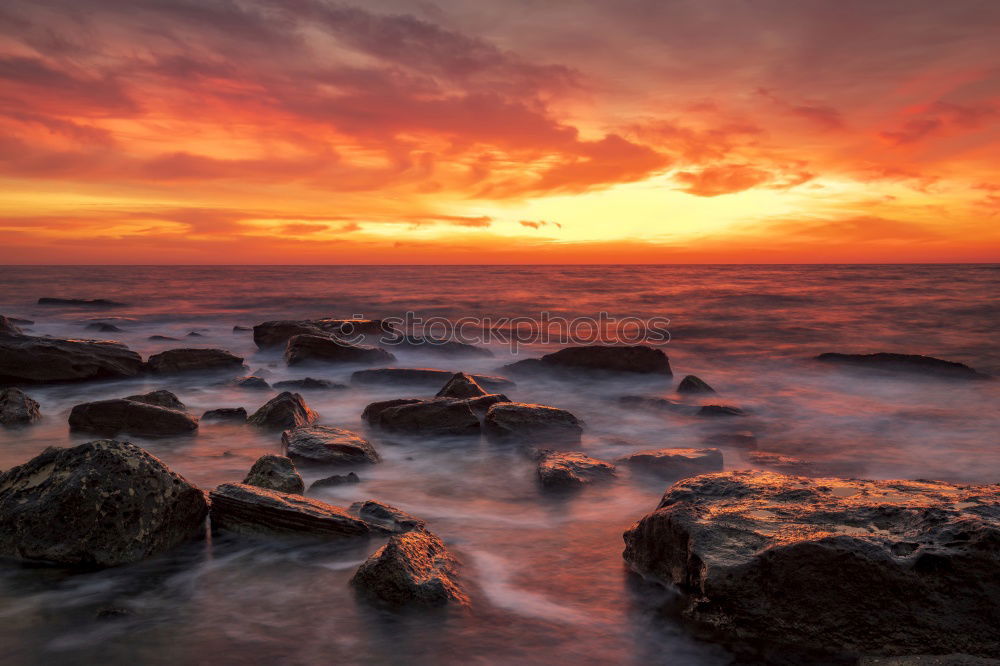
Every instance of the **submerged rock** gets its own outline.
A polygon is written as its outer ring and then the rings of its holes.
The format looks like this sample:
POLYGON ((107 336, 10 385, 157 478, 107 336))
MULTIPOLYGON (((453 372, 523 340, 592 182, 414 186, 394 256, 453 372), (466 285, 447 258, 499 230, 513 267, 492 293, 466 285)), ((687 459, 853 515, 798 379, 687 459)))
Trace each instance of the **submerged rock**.
POLYGON ((334 335, 349 339, 361 335, 375 335, 393 330, 391 326, 381 320, 345 319, 321 319, 319 320, 280 320, 264 322, 253 327, 254 342, 260 348, 276 347, 286 345, 291 338, 299 334, 328 336, 334 335))
POLYGON ((963 380, 974 380, 989 379, 990 375, 981 373, 962 363, 948 361, 928 356, 890 353, 859 354, 826 353, 816 356, 815 360, 825 363, 848 367, 865 369, 898 374, 914 374, 933 377, 963 380))
POLYGON ((0 475, 0 556, 81 566, 114 566, 142 560, 203 534, 208 507, 203 493, 146 451, 128 442, 100 440, 69 448, 49 448, 33 459, 0 475))
POLYGON ((247 422, 247 413, 246 409, 242 407, 237 408, 219 408, 206 411, 201 418, 204 420, 247 422))
POLYGON ((537 471, 540 483, 545 487, 552 488, 573 488, 598 481, 612 479, 615 474, 615 465, 586 455, 579 452, 546 452, 539 461, 537 471))
POLYGON ((273 384, 273 388, 280 389, 315 390, 333 390, 348 389, 346 385, 323 379, 318 379, 307 377, 302 379, 280 381, 273 384))
POLYGON ((351 431, 327 426, 309 425, 286 431, 282 434, 282 445, 290 458, 311 463, 344 465, 377 463, 381 460, 375 449, 366 439, 351 431))
POLYGON ((13 387, 0 390, 0 425, 6 426, 25 425, 38 421, 41 417, 39 403, 19 389, 13 387))
POLYGON ((90 432, 105 435, 114 435, 120 433, 149 437, 179 435, 190 433, 198 428, 198 419, 180 411, 152 404, 123 399, 111 399, 79 404, 73 407, 69 417, 70 430, 90 432))
POLYGON ((283 392, 266 403, 247 419, 249 424, 261 427, 279 429, 289 429, 314 423, 318 418, 318 414, 309 407, 300 394, 288 392, 283 392))
POLYGON ((231 331, 235 333, 240 332, 249 332, 253 330, 252 327, 243 326, 239 325, 234 325, 231 331))
POLYGON ((478 384, 474 378, 464 373, 460 372, 454 374, 440 391, 436 394, 435 398, 453 398, 460 399, 473 398, 489 394, 485 389, 478 384))
MULTIPOLYGON (((367 385, 394 385, 405 384, 433 388, 439 387, 450 380, 456 373, 451 371, 428 368, 377 368, 379 369, 361 370, 352 373, 351 380, 352 384, 367 385)), ((498 392, 516 387, 516 383, 504 377, 474 374, 471 377, 482 387, 488 391, 498 392)))
POLYGON ((292 536, 331 539, 362 537, 370 534, 371 530, 365 522, 351 515, 344 509, 311 498, 243 484, 222 484, 210 493, 212 528, 246 535, 265 536, 292 536))
POLYGON ((0 336, 19 336, 23 335, 23 332, 12 318, 0 315, 0 336))
POLYGON ((466 605, 470 602, 457 581, 458 564, 439 538, 425 531, 410 531, 390 537, 388 543, 379 549, 361 565, 351 580, 351 584, 362 593, 389 605, 404 605, 411 604, 429 606, 466 605))
POLYGON ((360 483, 361 479, 355 472, 350 472, 345 475, 334 475, 320 479, 312 483, 309 488, 310 493, 314 491, 346 484, 353 484, 360 483))
POLYGON ((682 379, 677 388, 677 393, 684 394, 696 394, 715 393, 714 389, 700 378, 694 375, 687 375, 682 379))
POLYGON ((746 412, 740 408, 724 405, 704 405, 699 408, 695 415, 699 417, 705 417, 709 418, 724 417, 745 416, 746 412))
POLYGON ((38 298, 37 304, 42 305, 67 306, 109 307, 124 307, 126 304, 107 299, 71 299, 47 297, 38 298))
POLYGON ((256 376, 245 376, 243 377, 239 377, 231 381, 230 383, 233 387, 237 388, 255 390, 268 390, 272 387, 263 378, 256 376))
POLYGON ((695 477, 677 483, 667 491, 657 508, 625 532, 625 559, 638 571, 677 584, 687 595, 686 616, 741 643, 762 642, 779 647, 786 654, 793 649, 837 656, 942 654, 959 653, 989 657, 1000 657, 996 628, 1000 623, 1000 486, 964 486, 932 481, 871 481, 851 479, 810 479, 760 471, 740 471, 695 477))
POLYGON ((284 356, 286 363, 290 366, 312 361, 331 363, 347 363, 370 364, 390 362, 396 359, 392 354, 380 348, 363 345, 352 344, 329 335, 322 335, 300 334, 293 337, 288 341, 284 356))
POLYGON ((126 400, 154 405, 180 411, 186 410, 185 405, 172 392, 165 390, 157 390, 144 394, 128 396, 124 399, 126 400))
POLYGON ((755 434, 750 431, 733 431, 724 430, 706 433, 702 439, 702 443, 708 446, 720 446, 747 449, 755 449, 757 446, 757 439, 755 434))
POLYGON ((534 372, 564 369, 662 375, 668 377, 672 375, 668 357, 662 350, 643 345, 631 346, 594 346, 569 347, 543 356, 539 359, 530 359, 504 366, 512 372, 534 372))
POLYGON ((393 405, 368 406, 365 410, 369 422, 383 429, 417 435, 431 435, 454 436, 475 435, 480 432, 480 423, 478 417, 466 400, 435 399, 423 401, 399 401, 393 405))
POLYGON ((100 332, 123 332, 123 330, 117 326, 104 322, 93 322, 86 325, 86 330, 94 330, 100 332))
POLYGON ((492 406, 487 413, 483 425, 484 430, 490 438, 503 440, 536 441, 544 440, 559 441, 579 441, 583 430, 581 421, 568 411, 543 405, 520 403, 502 402, 492 406))
POLYGON ((179 341, 179 338, 169 336, 159 335, 152 335, 148 337, 148 340, 155 341, 179 341))
POLYGON ((141 357, 123 345, 108 341, 84 340, 67 340, 28 336, 6 335, 0 337, 0 382, 19 383, 48 383, 136 377, 143 369, 141 357))
POLYGON ((381 414, 385 410, 389 408, 407 404, 413 404, 423 402, 422 400, 415 398, 404 398, 400 399, 394 399, 383 401, 379 401, 371 403, 364 408, 361 417, 363 421, 371 425, 377 425, 381 414))
POLYGON ((625 464, 644 472, 651 473, 666 479, 677 479, 689 476, 719 471, 723 470, 723 457, 721 452, 714 448, 695 449, 691 448, 666 448, 662 449, 642 451, 631 454, 618 460, 618 464, 625 464))
POLYGON ((266 455, 259 458, 254 464, 243 482, 244 484, 291 494, 302 494, 305 488, 303 480, 296 469, 294 463, 287 457, 275 455, 266 455))
POLYGON ((425 526, 425 522, 393 506, 373 500, 361 501, 351 505, 349 509, 350 513, 357 516, 369 524, 390 533, 403 533, 414 530, 422 530, 425 526))
POLYGON ((623 395, 618 398, 618 403, 623 407, 633 409, 644 409, 652 411, 663 411, 679 413, 694 414, 697 410, 697 408, 664 398, 658 397, 634 395, 623 395))
POLYGON ((244 367, 244 359, 222 349, 205 349, 184 348, 169 350, 150 356, 146 364, 150 372, 158 374, 178 373, 198 371, 241 371, 244 367))
POLYGON ((403 336, 396 336, 386 340, 386 344, 413 351, 418 351, 456 356, 471 356, 492 357, 493 353, 488 349, 457 341, 421 336, 405 335, 403 336))

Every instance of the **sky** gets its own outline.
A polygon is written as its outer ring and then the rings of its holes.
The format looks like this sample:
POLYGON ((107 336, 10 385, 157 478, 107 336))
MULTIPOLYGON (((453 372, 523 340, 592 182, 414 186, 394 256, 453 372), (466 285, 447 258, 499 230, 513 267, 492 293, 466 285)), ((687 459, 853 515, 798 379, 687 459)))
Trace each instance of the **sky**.
POLYGON ((344 3, 321 0, 5 0, 0 6, 0 264, 365 264, 990 262, 1000 260, 1000 5, 996 0, 423 0, 344 3))

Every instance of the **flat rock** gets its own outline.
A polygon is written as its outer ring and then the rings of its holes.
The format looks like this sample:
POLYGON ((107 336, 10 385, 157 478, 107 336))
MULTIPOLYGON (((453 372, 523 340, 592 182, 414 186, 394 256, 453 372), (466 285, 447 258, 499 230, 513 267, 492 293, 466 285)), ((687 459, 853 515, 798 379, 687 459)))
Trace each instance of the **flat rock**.
POLYGON ((474 378, 462 372, 454 374, 440 391, 436 394, 435 398, 451 398, 462 399, 479 397, 489 394, 486 390, 478 384, 474 378))
POLYGON ((140 356, 119 343, 93 340, 66 340, 43 337, 0 335, 0 382, 19 383, 49 383, 136 377, 142 372, 143 364, 140 356))
POLYGON ((375 417, 371 405, 366 408, 371 423, 383 429, 415 435, 431 435, 456 436, 477 435, 480 431, 480 420, 467 401, 448 399, 436 399, 424 401, 408 402, 379 408, 375 417))
POLYGON ((816 356, 815 360, 829 364, 852 368, 858 368, 894 374, 907 374, 950 379, 967 380, 975 380, 990 379, 989 375, 981 373, 962 363, 948 361, 928 356, 890 353, 857 354, 825 353, 816 356))
POLYGON ((538 359, 530 359, 504 366, 512 372, 532 373, 562 369, 590 371, 602 371, 616 373, 631 373, 661 375, 669 377, 672 373, 667 355, 661 350, 646 345, 626 346, 610 346, 595 345, 566 348, 545 355, 538 359))
POLYGON ((371 425, 378 425, 380 414, 386 409, 402 405, 419 403, 424 401, 417 398, 401 398, 374 402, 367 405, 364 409, 361 416, 362 420, 371 425))
POLYGON ((86 330, 91 330, 108 333, 117 332, 123 332, 123 330, 117 326, 106 322, 93 322, 86 325, 86 330))
POLYGON ((314 491, 343 485, 360 483, 361 479, 355 472, 350 472, 345 475, 332 475, 318 480, 312 483, 309 488, 310 493, 314 491))
POLYGON ((582 434, 583 423, 571 413, 562 409, 542 405, 521 403, 501 402, 492 406, 487 413, 483 425, 484 431, 490 438, 503 440, 536 441, 548 440, 553 441, 579 441, 582 434))
MULTIPOLYGON (((451 371, 428 368, 378 368, 353 372, 350 383, 361 385, 395 385, 404 384, 433 388, 440 387, 451 379, 456 373, 451 371)), ((482 387, 488 391, 497 392, 514 388, 516 384, 512 381, 504 377, 487 375, 473 374, 471 377, 482 387)))
POLYGON ((112 435, 120 433, 149 437, 179 435, 191 433, 198 428, 199 420, 184 412, 152 404, 123 399, 110 399, 79 404, 72 408, 69 418, 70 430, 90 432, 105 435, 112 435))
POLYGON ((687 375, 682 379, 677 388, 677 393, 682 394, 706 394, 715 393, 715 391, 711 386, 695 375, 687 375))
POLYGON ((43 297, 38 299, 37 304, 41 305, 64 306, 111 307, 124 307, 126 304, 107 299, 77 299, 73 298, 69 299, 63 298, 43 297))
POLYGON ((291 536, 326 539, 354 538, 368 536, 372 531, 365 522, 349 514, 345 509, 299 495, 280 492, 243 484, 222 484, 210 493, 212 528, 240 534, 258 536, 291 536))
POLYGON ((368 500, 361 502, 356 502, 350 506, 349 512, 363 520, 370 525, 383 530, 388 533, 403 533, 414 530, 423 530, 426 522, 393 506, 374 500, 368 500))
POLYGON ((1000 485, 970 486, 931 481, 874 481, 850 479, 792 477, 765 471, 736 471, 689 478, 670 487, 654 512, 645 516, 625 533, 625 559, 637 570, 677 585, 687 596, 686 617, 736 641, 770 644, 788 657, 791 650, 845 657, 959 653, 983 657, 1000 657, 996 628, 1000 622, 1000 485))
POLYGON ((278 381, 273 384, 273 388, 285 390, 337 390, 348 389, 347 385, 334 382, 324 379, 318 379, 307 377, 302 379, 278 381))
POLYGON ((200 349, 189 348, 169 350, 150 356, 146 364, 150 372, 157 374, 180 373, 198 371, 241 371, 244 367, 244 359, 222 349, 200 349))
POLYGON ((39 403, 19 389, 11 387, 6 389, 0 389, 0 425, 7 426, 13 426, 26 425, 40 420, 41 416, 39 403))
POLYGON ((248 423, 260 427, 278 429, 289 429, 314 423, 318 418, 318 414, 310 408, 299 393, 283 392, 266 403, 248 418, 248 423))
POLYGON ((351 584, 360 592, 389 605, 401 605, 440 606, 452 605, 465 606, 470 602, 458 582, 458 564, 439 538, 428 532, 416 530, 391 536, 386 545, 380 548, 361 565, 351 580, 351 584))
POLYGON ((349 343, 329 335, 322 335, 300 334, 289 339, 285 352, 285 361, 290 366, 308 362, 371 364, 390 362, 396 359, 392 354, 383 349, 365 345, 357 345, 349 343))
POLYGON ((245 408, 241 407, 236 408, 219 408, 206 411, 201 417, 202 421, 208 420, 221 421, 230 421, 247 422, 247 412, 245 408))
POLYGON ((689 476, 719 471, 723 470, 723 455, 717 448, 663 448, 663 449, 640 451, 621 458, 616 462, 630 466, 640 471, 654 474, 667 479, 679 479, 689 476))
POLYGON ((127 442, 100 440, 69 448, 49 448, 33 459, 0 475, 0 555, 27 560, 47 561, 64 565, 95 567, 114 566, 142 560, 204 534, 207 505, 204 493, 141 448, 127 442))
POLYGON ((586 455, 579 452, 546 452, 539 461, 537 469, 539 480, 542 486, 550 488, 574 488, 598 481, 607 480, 615 476, 615 465, 586 455))
POLYGON ((352 465, 357 464, 370 464, 380 462, 380 457, 369 441, 351 431, 328 426, 308 425, 285 431, 282 435, 282 444, 288 456, 295 460, 318 464, 352 465))
POLYGON ((140 402, 180 411, 186 410, 185 405, 178 399, 176 395, 167 390, 156 390, 143 394, 128 396, 124 399, 136 402, 140 402))
POLYGON ((243 482, 244 484, 291 494, 302 494, 305 488, 303 480, 296 469, 294 463, 287 457, 275 455, 266 455, 259 458, 251 468, 243 482))

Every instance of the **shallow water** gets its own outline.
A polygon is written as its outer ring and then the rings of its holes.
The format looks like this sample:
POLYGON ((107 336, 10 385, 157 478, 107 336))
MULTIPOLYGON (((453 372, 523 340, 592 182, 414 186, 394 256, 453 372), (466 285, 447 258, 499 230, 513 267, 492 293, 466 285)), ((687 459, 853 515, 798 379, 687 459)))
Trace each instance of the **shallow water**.
MULTIPOLYGON (((179 346, 223 347, 243 356, 271 382, 309 375, 347 383, 355 367, 285 368, 278 352, 257 352, 250 335, 231 328, 277 318, 423 315, 454 318, 477 315, 536 317, 542 311, 572 316, 668 317, 671 340, 666 346, 676 378, 695 373, 721 391, 711 402, 742 406, 752 414, 735 427, 755 432, 760 449, 806 459, 854 477, 1000 481, 1000 382, 961 383, 858 376, 816 366, 808 357, 824 351, 893 351, 927 354, 970 364, 985 373, 1000 374, 997 266, 691 267, 10 267, 0 268, 0 313, 34 320, 33 334, 116 338, 144 355, 179 346), (34 306, 38 296, 114 299, 129 305, 111 310, 34 306), (100 334, 84 329, 90 319, 113 317, 123 333, 100 334), (183 338, 183 342, 151 342, 153 333, 183 338)), ((477 440, 417 440, 365 431, 386 461, 357 471, 364 482, 323 491, 322 498, 339 505, 375 497, 424 518, 460 557, 474 605, 469 613, 387 613, 355 600, 346 582, 378 541, 344 545, 262 544, 216 538, 139 565, 83 575, 7 564, 0 567, 0 663, 78 663, 554 663, 717 664, 732 660, 725 648, 692 639, 668 611, 671 592, 638 580, 623 567, 621 532, 656 503, 667 484, 622 473, 616 482, 564 497, 542 493, 535 483, 534 464, 513 450, 477 440), (131 609, 126 619, 96 620, 96 611, 109 605, 131 609)), ((581 450, 608 460, 649 447, 700 446, 710 426, 683 415, 623 410, 614 399, 625 392, 672 396, 672 387, 633 380, 572 382, 520 380, 510 398, 568 408, 587 422, 581 450)), ((33 388, 28 392, 42 403, 44 421, 30 428, 0 431, 0 470, 21 463, 45 448, 93 439, 68 433, 65 420, 74 403, 162 388, 173 390, 194 414, 225 405, 256 408, 274 394, 220 386, 218 377, 186 376, 33 388)), ((194 437, 136 441, 202 488, 241 479, 257 456, 280 450, 280 435, 232 425, 204 423, 194 437)), ((303 392, 323 423, 361 430, 360 411, 372 400, 421 394, 404 386, 303 392)), ((399 365, 490 373, 513 358, 507 345, 493 344, 493 358, 459 358, 394 350, 399 365)), ((723 448, 727 468, 750 467, 741 449, 723 448)), ((519 348, 516 358, 533 357, 558 343, 519 348)), ((303 469, 308 482, 339 470, 303 469)))

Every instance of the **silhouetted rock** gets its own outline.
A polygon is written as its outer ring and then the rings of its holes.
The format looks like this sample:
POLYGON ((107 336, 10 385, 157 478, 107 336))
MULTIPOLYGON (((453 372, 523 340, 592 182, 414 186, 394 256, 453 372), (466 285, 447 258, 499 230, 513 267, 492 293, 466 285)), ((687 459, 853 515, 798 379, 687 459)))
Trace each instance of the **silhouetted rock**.
POLYGON ((350 472, 345 475, 334 475, 320 479, 312 483, 309 488, 309 492, 342 485, 360 483, 361 479, 355 472, 350 472))
POLYGON ((152 404, 124 399, 111 399, 79 404, 73 407, 69 417, 70 430, 90 432, 105 435, 125 433, 137 436, 166 436, 190 433, 198 428, 198 420, 184 412, 152 404))
POLYGON ((203 492, 172 471, 159 460, 140 448, 127 442, 100 440, 69 448, 49 448, 31 460, 0 475, 0 556, 83 566, 113 566, 139 561, 204 534, 204 522, 208 509, 203 492))
POLYGON ((853 368, 858 368, 896 374, 914 374, 931 377, 965 380, 990 379, 989 375, 981 373, 962 363, 948 361, 928 356, 891 353, 857 354, 831 353, 823 353, 814 358, 820 362, 853 368))
POLYGON ((475 381, 475 379, 464 373, 460 372, 453 375, 441 390, 437 393, 435 397, 440 398, 454 398, 459 399, 472 398, 486 395, 489 393, 475 381))
MULTIPOLYGON (((432 388, 440 387, 451 379, 455 373, 450 371, 427 368, 380 368, 376 369, 354 371, 351 377, 351 383, 361 385, 390 385, 394 386, 402 384, 432 388)), ((474 374, 470 376, 482 387, 488 391, 497 392, 516 387, 515 383, 504 377, 474 374)))
POLYGON ((582 433, 582 422, 568 411, 552 407, 534 404, 502 402, 492 406, 487 413, 483 424, 484 430, 489 437, 495 439, 526 441, 579 441, 582 433))
POLYGON ((86 330, 94 330, 100 332, 123 332, 122 329, 115 325, 103 322, 93 322, 86 325, 86 330))
POLYGON ((640 471, 653 474, 666 479, 679 479, 689 476, 719 471, 723 469, 723 455, 718 449, 712 448, 695 449, 691 448, 665 448, 663 449, 642 451, 631 454, 616 461, 620 464, 626 464, 640 471))
POLYGON ((611 479, 615 474, 615 465, 586 455, 579 452, 546 452, 539 461, 537 471, 540 483, 544 486, 550 488, 574 488, 597 481, 611 479))
POLYGON ((161 335, 152 335, 148 337, 148 340, 155 341, 179 341, 179 338, 161 335))
POLYGON ((290 366, 308 362, 371 364, 389 362, 396 360, 394 356, 383 349, 369 346, 352 344, 328 335, 306 335, 300 334, 293 337, 288 341, 284 356, 286 363, 290 366))
POLYGON ((201 418, 204 422, 206 420, 223 421, 230 421, 247 422, 247 412, 245 408, 241 407, 236 408, 219 408, 206 411, 201 418))
POLYGON ((474 435, 480 433, 480 423, 478 417, 466 401, 447 399, 436 399, 423 401, 400 401, 397 405, 379 407, 376 412, 371 404, 365 410, 369 422, 383 429, 417 435, 440 435, 455 436, 474 435))
POLYGON ((186 407, 172 392, 165 390, 157 390, 144 394, 128 396, 124 399, 136 402, 141 402, 180 411, 185 411, 186 407))
POLYGON ((356 502, 350 506, 349 511, 372 526, 388 533, 402 533, 414 530, 422 530, 425 526, 425 522, 393 506, 373 500, 368 500, 361 502, 356 502))
POLYGON ((231 381, 230 384, 237 388, 255 390, 268 390, 271 388, 267 381, 260 377, 256 376, 245 376, 243 377, 239 377, 231 381))
POLYGON ((631 346, 594 346, 569 347, 543 356, 539 359, 530 359, 503 366, 511 372, 531 373, 541 371, 564 369, 621 373, 633 373, 672 376, 668 357, 662 350, 643 345, 631 346))
POLYGON ((275 455, 266 455, 258 458, 242 483, 257 487, 286 493, 297 494, 303 493, 305 488, 302 478, 297 471, 293 462, 287 457, 275 455))
POLYGON ((223 530, 239 534, 269 537, 281 536, 338 539, 368 536, 372 531, 365 522, 349 514, 345 509, 299 495, 270 490, 244 484, 222 484, 210 493, 212 528, 218 530, 223 530))
POLYGON ((60 298, 44 297, 37 300, 38 305, 67 306, 110 307, 124 307, 126 304, 106 299, 70 299, 60 298))
POLYGON ((1000 625, 1000 509, 1000 486, 964 486, 932 481, 893 481, 792 477, 761 471, 737 471, 693 477, 671 486, 656 509, 625 532, 625 558, 637 571, 672 582, 688 595, 685 616, 741 643, 765 643, 789 658, 793 649, 807 652, 825 662, 824 654, 847 660, 862 655, 905 655, 961 653, 993 658, 1000 656, 996 627, 1000 625))
POLYGON ((326 426, 308 425, 285 431, 282 435, 282 443, 287 455, 294 460, 318 464, 370 464, 380 462, 380 458, 374 447, 365 439, 352 431, 326 426))
POLYGON ((709 418, 745 416, 746 412, 739 408, 725 405, 704 405, 697 409, 696 416, 709 418))
POLYGON ((379 549, 361 565, 351 580, 351 584, 363 594, 390 605, 406 605, 410 604, 427 606, 466 605, 470 602, 457 581, 458 565, 439 538, 425 531, 411 531, 401 534, 393 535, 385 546, 379 549))
POLYGON ((19 383, 49 383, 133 377, 139 375, 143 367, 141 356, 116 342, 88 340, 72 340, 27 336, 0 336, 0 382, 19 383))
POLYGON ((41 417, 39 403, 19 389, 13 388, 0 389, 0 425, 11 426, 26 425, 38 421, 41 417))
POLYGON ((18 336, 23 335, 23 332, 12 318, 0 315, 0 336, 18 336))
POLYGON ((677 388, 677 392, 681 394, 696 394, 715 393, 715 390, 700 378, 694 375, 687 375, 682 379, 677 388))
POLYGON ((146 364, 148 369, 152 372, 158 374, 180 373, 198 371, 210 371, 214 372, 227 371, 237 372, 244 369, 244 359, 222 349, 202 349, 189 348, 169 350, 150 356, 146 364))
POLYGON ((323 379, 318 379, 308 377, 301 379, 280 381, 273 384, 273 388, 282 389, 309 390, 335 390, 348 389, 347 385, 342 384, 323 379))
POLYGON ((332 335, 351 340, 358 336, 375 335, 392 330, 391 326, 381 320, 345 319, 320 319, 318 320, 280 320, 264 322, 253 327, 254 342, 260 348, 276 347, 286 345, 291 338, 299 334, 328 336, 332 335))
POLYGON ((186 337, 204 337, 203 333, 196 331, 191 331, 186 334, 186 337))
POLYGON ((247 419, 249 424, 261 427, 279 429, 289 429, 311 424, 318 418, 318 414, 308 407, 301 395, 289 392, 283 392, 266 403, 247 419))

